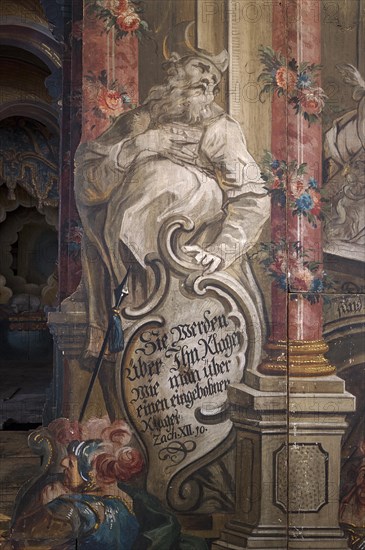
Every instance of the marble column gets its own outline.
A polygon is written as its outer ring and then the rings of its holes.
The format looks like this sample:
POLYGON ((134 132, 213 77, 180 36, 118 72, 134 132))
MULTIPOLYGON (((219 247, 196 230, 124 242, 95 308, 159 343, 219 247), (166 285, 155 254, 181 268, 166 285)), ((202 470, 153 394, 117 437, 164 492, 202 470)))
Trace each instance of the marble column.
MULTIPOLYGON (((75 290, 80 280, 81 272, 80 243, 80 224, 73 193, 73 159, 81 134, 82 49, 81 30, 80 24, 82 20, 82 0, 75 0, 71 2, 59 2, 56 7, 54 2, 45 0, 41 3, 51 24, 53 34, 62 44, 62 69, 49 77, 48 85, 52 90, 59 112, 60 136, 59 165, 60 163, 59 179, 58 239, 59 238, 57 271, 58 275, 58 305, 75 290)), ((54 352, 53 380, 50 394, 47 401, 43 415, 43 421, 46 425, 54 418, 64 415, 65 399, 68 403, 69 387, 64 385, 67 366, 64 357, 62 347, 58 346, 56 337, 54 352)), ((60 323, 53 326, 52 316, 57 316, 57 312, 48 313, 48 324, 51 334, 55 335, 60 323)), ((61 332, 68 331, 68 327, 64 327, 61 332)))
MULTIPOLYGON (((288 177, 285 182, 286 202, 272 201, 271 237, 273 245, 284 251, 288 285, 284 289, 274 282, 272 286, 272 312, 271 333, 265 350, 267 354, 256 372, 245 372, 244 383, 229 387, 231 415, 237 434, 236 469, 236 514, 213 545, 212 550, 254 548, 258 550, 271 549, 335 550, 348 548, 346 539, 338 524, 341 440, 347 426, 346 416, 355 410, 355 398, 345 390, 344 382, 335 375, 335 368, 324 356, 328 348, 322 336, 322 236, 319 216, 314 219, 300 212, 293 214, 292 186, 298 182, 288 177), (304 275, 309 276, 305 261, 317 266, 314 277, 320 281, 317 287, 308 293, 309 285, 304 275)), ((287 61, 281 71, 283 93, 278 93, 278 86, 273 88, 271 158, 288 165, 293 161, 299 166, 306 163, 305 183, 312 181, 318 191, 321 183, 322 146, 320 78, 316 75, 314 97, 303 98, 298 88, 299 110, 290 100, 289 87, 299 85, 293 75, 300 72, 299 64, 319 65, 321 46, 320 0, 285 0, 273 3, 273 28, 272 49, 287 61), (314 100, 308 108, 315 117, 304 117, 305 101, 314 100)))
MULTIPOLYGON (((272 294, 272 310, 271 333, 266 349, 268 356, 259 367, 260 372, 271 375, 308 376, 326 376, 334 373, 335 369, 323 355, 329 349, 322 337, 322 302, 321 287, 314 295, 315 302, 307 299, 307 286, 302 278, 306 274, 301 261, 295 261, 294 246, 299 245, 305 255, 305 260, 322 263, 322 235, 321 220, 317 217, 312 223, 306 214, 294 214, 293 201, 289 200, 289 194, 299 195, 293 188, 296 184, 295 178, 286 178, 286 205, 272 199, 271 230, 272 245, 277 245, 284 240, 286 244, 287 266, 287 291, 283 290, 273 283, 272 294)), ((317 77, 310 87, 315 89, 313 103, 307 110, 318 117, 309 122, 304 116, 305 109, 301 103, 307 88, 298 88, 299 114, 294 103, 289 103, 287 95, 280 95, 275 89, 272 102, 272 145, 271 150, 273 158, 288 163, 295 161, 299 165, 306 162, 306 174, 304 180, 311 178, 316 181, 317 189, 321 187, 322 167, 322 135, 321 112, 316 113, 316 101, 320 101, 320 78, 317 77)), ((282 54, 287 61, 286 71, 282 71, 284 89, 288 95, 295 84, 292 80, 295 71, 290 63, 294 59, 298 66, 303 63, 321 65, 321 32, 320 1, 315 0, 283 1, 281 8, 275 3, 273 11, 273 50, 282 54)))
POLYGON ((80 140, 81 132, 81 100, 82 78, 82 43, 80 33, 75 32, 82 20, 82 0, 75 0, 70 7, 70 13, 65 17, 63 43, 64 49, 62 75, 62 103, 60 113, 60 129, 61 133, 60 146, 60 187, 59 192, 60 196, 59 217, 59 259, 58 263, 59 285, 58 299, 59 303, 75 290, 80 280, 81 272, 80 245, 79 234, 80 224, 73 193, 73 161, 76 149, 80 140))
MULTIPOLYGON (((81 264, 80 255, 83 230, 76 210, 73 187, 74 183, 74 155, 79 143, 94 139, 104 132, 121 112, 138 104, 138 38, 129 33, 119 36, 116 28, 106 29, 106 22, 89 8, 87 1, 74 2, 74 15, 68 29, 68 43, 73 45, 73 54, 66 59, 64 85, 67 89, 63 115, 65 121, 63 130, 64 150, 61 178, 60 249, 60 310, 49 314, 48 324, 56 345, 56 367, 62 387, 57 389, 61 394, 57 415, 77 419, 90 379, 90 367, 83 358, 84 342, 88 324, 85 289, 82 284, 77 288, 81 275, 81 264)), ((103 416, 107 411, 112 419, 118 407, 117 381, 116 370, 103 364, 102 368, 104 379, 109 381, 110 389, 106 398, 97 382, 86 416, 103 416)), ((100 269, 95 261, 95 270, 100 269)))

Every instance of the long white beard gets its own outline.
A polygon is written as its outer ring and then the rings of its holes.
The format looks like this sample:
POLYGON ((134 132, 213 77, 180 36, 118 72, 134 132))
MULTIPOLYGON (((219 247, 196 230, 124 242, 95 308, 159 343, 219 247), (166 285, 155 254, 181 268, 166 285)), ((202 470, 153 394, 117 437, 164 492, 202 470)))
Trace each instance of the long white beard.
POLYGON ((205 119, 209 118, 212 113, 211 108, 212 102, 211 98, 206 96, 204 92, 200 87, 192 88, 187 83, 183 86, 175 87, 171 89, 170 85, 165 85, 153 88, 145 102, 144 102, 149 108, 152 121, 156 123, 179 122, 190 124, 198 124, 205 119))

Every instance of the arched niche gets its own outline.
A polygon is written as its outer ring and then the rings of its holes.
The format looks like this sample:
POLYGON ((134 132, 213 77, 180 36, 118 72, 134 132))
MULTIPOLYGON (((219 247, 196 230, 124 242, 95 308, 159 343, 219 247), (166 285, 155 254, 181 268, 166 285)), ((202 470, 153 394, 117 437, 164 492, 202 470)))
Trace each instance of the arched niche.
MULTIPOLYGON (((39 213, 36 208, 27 208, 20 206, 14 211, 9 213, 6 220, 0 225, 0 242, 3 253, 0 257, 0 271, 6 280, 6 285, 12 292, 13 296, 26 295, 39 296, 39 306, 42 301, 42 291, 47 286, 47 282, 54 273, 57 259, 57 251, 58 243, 56 227, 48 224, 44 216, 39 213)), ((17 314, 19 308, 14 307, 17 314)))
POLYGON ((50 105, 45 104, 32 100, 24 100, 20 99, 4 103, 0 105, 0 122, 10 117, 16 116, 29 118, 39 122, 46 126, 52 131, 58 134, 59 132, 58 112, 50 105))
MULTIPOLYGON (((25 68, 32 68, 39 73, 43 73, 40 84, 40 88, 49 93, 50 102, 52 98, 56 105, 62 93, 62 59, 63 47, 61 42, 57 41, 50 31, 45 25, 22 19, 18 17, 0 17, 0 57, 5 62, 11 60, 15 62, 14 66, 14 70, 10 70, 8 74, 17 74, 21 77, 21 71, 17 70, 17 64, 23 64, 25 68)), ((35 74, 30 80, 37 79, 35 74)))
POLYGON ((62 66, 62 57, 61 59, 62 48, 61 44, 56 40, 48 29, 42 25, 27 21, 23 21, 19 18, 15 17, 7 17, 2 22, 0 18, 0 44, 20 48, 33 54, 47 65, 51 73, 62 66))
POLYGON ((57 278, 56 271, 58 247, 57 242, 58 214, 58 132, 36 120, 17 116, 0 119, 0 144, 3 154, 0 163, 0 242, 2 253, 0 260, 0 303, 14 302, 15 298, 20 295, 37 296, 39 300, 39 306, 51 305, 55 302, 57 290, 57 278))

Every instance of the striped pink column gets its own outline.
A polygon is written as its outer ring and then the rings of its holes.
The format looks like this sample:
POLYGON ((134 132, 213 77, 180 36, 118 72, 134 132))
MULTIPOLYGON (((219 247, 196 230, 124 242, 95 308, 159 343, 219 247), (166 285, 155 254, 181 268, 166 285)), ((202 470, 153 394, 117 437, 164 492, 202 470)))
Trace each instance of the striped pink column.
MULTIPOLYGON (((328 350, 322 336, 322 304, 321 288, 311 296, 314 300, 308 299, 308 287, 301 281, 303 261, 322 262, 322 235, 321 222, 317 220, 315 226, 303 215, 293 215, 293 209, 288 198, 293 183, 287 180, 287 198, 285 207, 272 201, 271 230, 272 243, 279 243, 285 239, 287 247, 288 277, 287 292, 273 283, 272 290, 272 331, 266 347, 269 357, 258 367, 261 372, 267 374, 298 376, 321 376, 331 374, 334 370, 323 355, 328 350), (306 256, 300 261, 294 251, 295 247, 299 248, 306 256)), ((303 117, 303 111, 296 112, 294 104, 288 101, 288 96, 274 93, 272 104, 272 158, 288 162, 295 161, 299 164, 306 163, 306 178, 312 177, 320 188, 322 173, 322 130, 320 114, 315 122, 310 123, 303 117)), ((287 86, 294 85, 290 62, 295 59, 299 67, 302 62, 320 64, 321 52, 320 0, 284 0, 279 4, 273 3, 273 50, 282 54, 287 59, 287 86)), ((301 95, 302 91, 298 88, 298 93, 309 112, 315 111, 317 97, 301 95), (307 105, 311 99, 315 102, 307 105)), ((317 272, 317 277, 321 278, 321 266, 317 272)))

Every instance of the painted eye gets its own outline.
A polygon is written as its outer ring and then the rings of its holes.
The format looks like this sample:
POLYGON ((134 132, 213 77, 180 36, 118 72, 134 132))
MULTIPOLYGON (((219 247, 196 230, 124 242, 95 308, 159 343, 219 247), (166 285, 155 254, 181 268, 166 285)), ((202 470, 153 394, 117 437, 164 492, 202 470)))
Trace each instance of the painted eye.
POLYGON ((198 63, 193 65, 195 67, 196 67, 203 73, 209 72, 210 67, 209 66, 202 63, 198 63))

